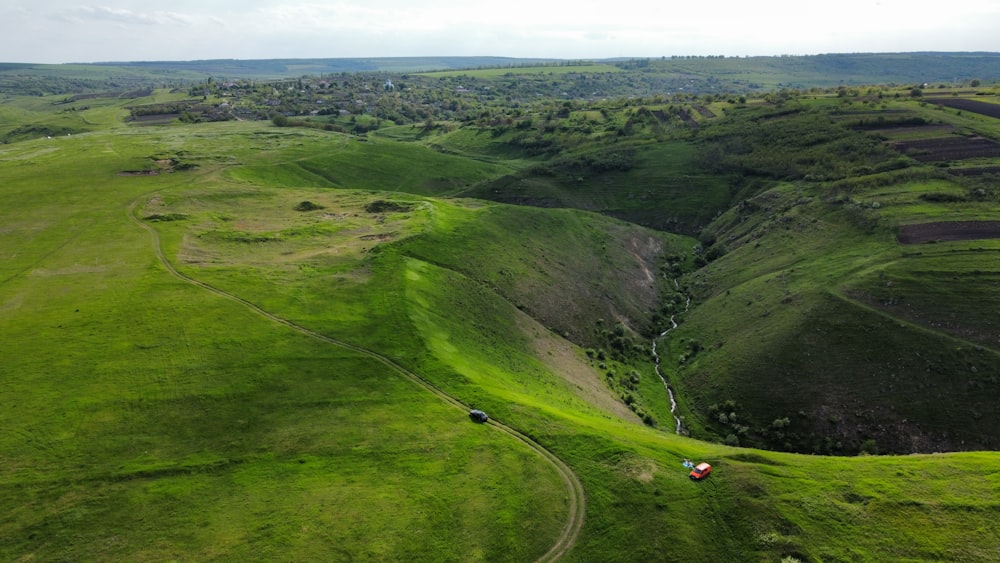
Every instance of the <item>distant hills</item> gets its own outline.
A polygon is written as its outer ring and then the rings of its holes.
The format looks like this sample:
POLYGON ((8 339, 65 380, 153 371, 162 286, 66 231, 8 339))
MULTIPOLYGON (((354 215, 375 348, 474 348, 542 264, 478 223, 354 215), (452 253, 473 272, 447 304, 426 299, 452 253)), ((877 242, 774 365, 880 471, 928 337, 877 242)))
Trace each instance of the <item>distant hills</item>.
POLYGON ((341 73, 382 73, 403 75, 430 71, 511 68, 545 65, 564 66, 601 62, 633 74, 644 86, 636 95, 648 95, 648 84, 673 83, 681 78, 695 81, 686 93, 706 93, 752 91, 875 84, 937 83, 958 84, 975 79, 993 81, 1000 79, 1000 52, 913 52, 908 53, 866 53, 740 57, 685 56, 622 58, 588 61, 535 58, 433 56, 429 57, 332 58, 247 60, 227 59, 184 61, 143 61, 53 65, 13 63, 0 63, 0 94, 37 94, 107 90, 126 85, 130 87, 190 83, 212 78, 278 79, 341 73))
POLYGON ((217 76, 238 77, 286 78, 307 75, 352 72, 416 72, 490 67, 521 66, 561 62, 557 59, 494 57, 443 57, 330 58, 245 60, 227 59, 184 61, 156 61, 95 63, 96 66, 106 66, 174 72, 187 71, 217 76))

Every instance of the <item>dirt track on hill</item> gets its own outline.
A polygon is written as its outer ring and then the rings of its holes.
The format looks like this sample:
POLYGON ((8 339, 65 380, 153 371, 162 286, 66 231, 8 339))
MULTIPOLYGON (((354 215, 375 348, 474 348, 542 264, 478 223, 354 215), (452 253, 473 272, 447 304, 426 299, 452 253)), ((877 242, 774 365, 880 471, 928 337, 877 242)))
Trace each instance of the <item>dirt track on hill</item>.
POLYGON ((901 226, 897 240, 902 244, 916 244, 934 242, 992 239, 1000 238, 1000 221, 964 221, 960 222, 939 222, 909 225, 901 226))
MULTIPOLYGON (((383 364, 442 400, 467 413, 470 408, 388 357, 374 351, 326 336, 268 312, 251 302, 180 273, 165 257, 158 232, 139 218, 135 213, 139 203, 147 194, 132 202, 127 209, 129 219, 150 233, 156 257, 173 277, 235 302, 274 322, 321 341, 359 353, 383 364)), ((584 524, 586 500, 583 485, 573 471, 557 456, 524 434, 491 418, 487 424, 518 439, 536 452, 557 470, 567 487, 569 495, 567 523, 555 544, 536 561, 545 563, 558 560, 574 547, 584 524)))

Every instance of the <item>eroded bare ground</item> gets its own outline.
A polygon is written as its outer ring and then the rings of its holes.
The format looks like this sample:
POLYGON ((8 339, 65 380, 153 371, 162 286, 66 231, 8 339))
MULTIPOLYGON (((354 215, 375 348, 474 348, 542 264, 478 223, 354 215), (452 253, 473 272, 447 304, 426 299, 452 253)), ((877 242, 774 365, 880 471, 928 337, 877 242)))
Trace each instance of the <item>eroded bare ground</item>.
POLYGON ((151 167, 141 170, 125 170, 118 173, 119 176, 156 176, 162 173, 169 173, 175 171, 175 166, 179 163, 173 159, 153 159, 151 167))
POLYGON ((902 244, 916 244, 932 242, 991 239, 1000 238, 1000 221, 963 221, 959 222, 936 222, 901 226, 897 239, 902 244))
POLYGON ((521 313, 518 317, 518 325, 522 332, 532 338, 533 351, 555 374, 567 382, 576 394, 589 403, 594 405, 625 420, 640 423, 640 419, 622 402, 613 395, 597 370, 588 364, 587 360, 567 340, 554 336, 551 332, 546 330, 527 314, 521 313))

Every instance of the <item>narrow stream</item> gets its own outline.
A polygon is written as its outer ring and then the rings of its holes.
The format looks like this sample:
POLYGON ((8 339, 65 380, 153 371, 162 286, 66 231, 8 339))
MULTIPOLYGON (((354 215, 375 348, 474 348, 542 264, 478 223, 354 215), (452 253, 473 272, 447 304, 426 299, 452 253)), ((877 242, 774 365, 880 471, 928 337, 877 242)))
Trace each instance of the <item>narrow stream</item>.
MULTIPOLYGON (((683 425, 677 413, 677 405, 673 390, 660 370, 660 358, 657 352, 657 344, 658 340, 667 336, 669 332, 677 328, 678 325, 675 320, 676 315, 672 315, 670 321, 672 326, 653 339, 652 344, 652 353, 654 360, 656 374, 660 377, 668 396, 670 404, 670 411, 675 421, 675 430, 678 435, 683 434, 683 425)), ((690 307, 691 299, 688 295, 684 311, 680 314, 686 313, 690 307)), ((675 287, 679 288, 678 282, 674 279, 675 287)))

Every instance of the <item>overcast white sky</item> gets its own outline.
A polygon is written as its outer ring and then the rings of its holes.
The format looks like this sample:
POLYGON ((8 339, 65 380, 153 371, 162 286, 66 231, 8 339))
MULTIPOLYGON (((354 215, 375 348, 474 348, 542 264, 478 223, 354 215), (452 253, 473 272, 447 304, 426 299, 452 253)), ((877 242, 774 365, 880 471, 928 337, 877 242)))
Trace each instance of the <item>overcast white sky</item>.
POLYGON ((172 0, 153 2, 46 0, 4 0, 0 10, 0 61, 45 63, 158 60, 375 57, 394 56, 493 56, 567 58, 651 57, 677 55, 755 55, 917 51, 1000 51, 1000 0, 954 0, 946 3, 926 0, 836 0, 829 2, 804 2, 800 0, 724 0, 683 2, 660 0, 547 2, 543 0, 504 0, 490 3, 474 0, 271 0, 172 0))

